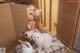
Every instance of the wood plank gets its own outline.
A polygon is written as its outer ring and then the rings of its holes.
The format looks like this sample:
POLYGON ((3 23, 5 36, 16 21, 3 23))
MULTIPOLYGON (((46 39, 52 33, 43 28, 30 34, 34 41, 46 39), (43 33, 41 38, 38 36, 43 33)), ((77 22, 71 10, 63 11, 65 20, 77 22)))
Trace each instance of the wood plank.
POLYGON ((72 47, 73 42, 74 38, 75 31, 76 27, 77 20, 78 16, 77 18, 78 14, 78 3, 72 3, 63 1, 59 1, 59 7, 60 5, 58 13, 57 21, 56 25, 58 26, 56 26, 57 28, 56 32, 57 30, 57 35, 62 41, 66 43, 66 45, 69 45, 67 46, 72 47), (74 6, 74 7, 73 8, 73 6, 74 6), (72 11, 73 11, 73 12, 72 13, 72 11))
POLYGON ((45 26, 45 14, 44 16, 45 10, 44 12, 45 9, 44 4, 44 0, 41 0, 41 3, 42 7, 41 5, 42 10, 42 14, 43 26, 45 26))
POLYGON ((52 7, 51 14, 51 31, 54 35, 58 35, 56 33, 56 28, 57 30, 56 26, 58 13, 59 1, 60 0, 52 0, 52 5, 51 9, 52 7))
POLYGON ((49 26, 50 20, 49 22, 50 16, 50 0, 45 0, 45 14, 46 22, 46 26, 45 26, 49 31, 49 26), (48 4, 48 5, 47 6, 47 4, 48 4))

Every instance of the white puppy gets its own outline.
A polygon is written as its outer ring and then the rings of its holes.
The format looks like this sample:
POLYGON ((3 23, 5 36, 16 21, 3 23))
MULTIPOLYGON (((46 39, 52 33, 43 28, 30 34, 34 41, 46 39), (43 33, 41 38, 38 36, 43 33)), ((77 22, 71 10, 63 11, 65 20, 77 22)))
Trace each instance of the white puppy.
POLYGON ((35 32, 39 32, 39 30, 37 29, 33 29, 35 30, 31 30, 24 33, 26 35, 28 35, 24 37, 26 38, 30 38, 28 39, 32 40, 32 36, 35 32))
POLYGON ((44 48, 44 50, 48 53, 47 49, 51 47, 52 43, 52 39, 51 35, 50 35, 47 33, 45 33, 35 32, 32 37, 35 42, 38 46, 38 52, 40 53, 41 49, 44 48))
POLYGON ((33 49, 30 43, 28 42, 24 43, 26 44, 22 44, 22 53, 32 53, 33 51, 33 49))
POLYGON ((26 41, 18 40, 21 44, 22 48, 21 46, 22 53, 32 53, 33 51, 33 49, 30 43, 26 41))

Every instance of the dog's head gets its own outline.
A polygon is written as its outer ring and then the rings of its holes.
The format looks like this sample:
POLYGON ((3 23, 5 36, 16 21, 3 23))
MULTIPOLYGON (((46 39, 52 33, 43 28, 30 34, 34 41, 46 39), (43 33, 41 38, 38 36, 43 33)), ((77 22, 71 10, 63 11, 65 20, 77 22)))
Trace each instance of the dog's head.
POLYGON ((33 39, 31 38, 34 32, 33 30, 29 31, 28 31, 24 33, 25 38, 29 39, 33 39))
POLYGON ((25 38, 31 40, 33 40, 32 37, 35 32, 39 32, 39 30, 37 29, 33 29, 35 30, 31 30, 23 33, 25 38))

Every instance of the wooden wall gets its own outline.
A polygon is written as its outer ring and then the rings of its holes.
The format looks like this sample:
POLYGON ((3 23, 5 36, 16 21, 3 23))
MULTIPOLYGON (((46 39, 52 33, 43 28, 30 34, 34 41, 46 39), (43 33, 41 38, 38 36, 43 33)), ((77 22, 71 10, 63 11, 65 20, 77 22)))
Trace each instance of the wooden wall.
POLYGON ((22 32, 25 32, 27 28, 27 5, 13 4, 15 5, 11 5, 11 10, 13 18, 15 30, 17 37, 20 38, 22 37, 22 32))
POLYGON ((56 27, 58 20, 57 21, 58 17, 59 4, 59 0, 52 0, 51 3, 52 3, 51 6, 52 4, 51 9, 51 32, 55 35, 57 35, 57 27, 56 27))
POLYGON ((78 2, 67 2, 63 0, 60 0, 59 3, 59 7, 57 21, 57 27, 56 25, 57 29, 57 35, 67 46, 72 47, 74 39, 74 38, 76 27, 78 16, 78 10, 79 6, 78 8, 78 2))
POLYGON ((45 22, 46 26, 45 24, 46 29, 50 30, 49 29, 50 24, 49 26, 50 21, 49 18, 50 20, 50 0, 45 0, 44 4, 45 2, 44 6, 45 4, 44 8, 45 7, 44 11, 45 13, 44 12, 45 18, 45 20, 46 24, 45 22))
POLYGON ((11 12, 10 6, 7 2, 6 4, 1 4, 0 7, 0 49, 2 47, 6 47, 4 48, 9 49, 15 45, 17 41, 16 35, 15 31, 12 17, 11 12))
POLYGON ((43 24, 44 28, 48 29, 46 30, 51 30, 49 29, 50 25, 50 21, 49 23, 50 19, 49 20, 50 16, 50 0, 38 0, 38 8, 41 9, 42 9, 42 14, 41 18, 42 20, 41 21, 43 22, 42 26, 43 24), (47 4, 48 4, 48 5, 47 6, 47 4))
POLYGON ((44 13, 45 13, 44 9, 45 11, 44 4, 45 6, 44 2, 46 1, 42 0, 39 2, 41 2, 40 6, 41 5, 42 12, 42 16, 41 17, 44 23, 43 22, 43 26, 45 26, 45 16, 44 13))
POLYGON ((77 20, 78 16, 77 18, 78 14, 78 7, 79 9, 78 4, 79 6, 78 2, 68 2, 65 0, 42 0, 37 2, 41 3, 40 2, 42 3, 37 5, 41 6, 39 5, 41 5, 42 9, 42 18, 44 22, 43 25, 45 26, 43 27, 49 30, 60 39, 64 42, 67 46, 72 47, 73 42, 74 38, 75 31, 76 27, 77 20))
MULTIPOLYGON (((73 45, 73 48, 74 48, 80 51, 80 10, 79 10, 79 14, 78 14, 78 23, 77 23, 77 27, 76 27, 76 34, 75 34, 74 45, 73 45)), ((80 9, 80 8, 79 8, 80 9)))
POLYGON ((43 28, 44 28, 50 31, 55 35, 56 35, 56 25, 58 12, 58 8, 59 0, 38 0, 38 8, 42 9, 42 16, 41 16, 43 23, 43 28))

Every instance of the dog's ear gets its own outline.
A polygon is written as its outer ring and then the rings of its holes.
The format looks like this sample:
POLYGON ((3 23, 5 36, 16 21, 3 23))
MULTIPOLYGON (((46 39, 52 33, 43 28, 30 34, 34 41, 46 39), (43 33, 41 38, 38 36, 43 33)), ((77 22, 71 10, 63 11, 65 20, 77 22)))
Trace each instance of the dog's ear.
POLYGON ((22 32, 23 35, 25 32, 22 32))
POLYGON ((24 33, 26 32, 22 32, 23 35, 26 39, 28 35, 26 34, 24 33))
POLYGON ((25 38, 28 38, 28 35, 26 34, 24 34, 25 38))

